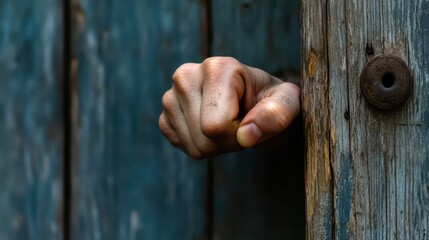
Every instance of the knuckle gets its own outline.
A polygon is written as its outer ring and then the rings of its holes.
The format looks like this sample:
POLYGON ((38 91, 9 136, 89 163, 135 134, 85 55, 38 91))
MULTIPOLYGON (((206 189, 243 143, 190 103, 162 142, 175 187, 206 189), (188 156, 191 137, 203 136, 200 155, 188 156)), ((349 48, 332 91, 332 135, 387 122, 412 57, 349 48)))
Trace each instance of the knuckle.
POLYGON ((287 98, 277 98, 272 100, 274 101, 267 101, 264 110, 264 111, 260 114, 266 117, 265 118, 271 122, 271 127, 275 129, 281 129, 287 126, 293 120, 293 116, 290 105, 290 99, 286 97, 287 98))
POLYGON ((173 128, 169 123, 164 113, 162 113, 159 119, 159 125, 161 132, 164 136, 170 143, 172 145, 185 151, 183 145, 183 144, 179 137, 173 128))
POLYGON ((179 68, 178 67, 174 73, 173 72, 172 79, 174 84, 180 86, 184 85, 195 73, 196 71, 197 64, 189 63, 184 63, 186 64, 182 64, 179 68))
POLYGON ((166 117, 165 114, 162 114, 159 119, 159 127, 162 134, 175 146, 181 142, 178 140, 176 135, 174 131, 171 126, 170 126, 166 117))
POLYGON ((203 139, 197 142, 196 147, 197 148, 199 152, 203 153, 203 155, 207 156, 217 151, 217 146, 215 143, 208 139, 203 139))
POLYGON ((165 135, 165 133, 164 133, 166 130, 168 126, 168 125, 165 114, 163 113, 162 113, 159 118, 158 123, 160 129, 163 134, 165 135))
POLYGON ((226 65, 240 65, 240 62, 236 59, 232 57, 210 57, 206 59, 205 59, 202 64, 207 67, 213 66, 226 65))
POLYGON ((182 144, 181 144, 180 140, 179 140, 176 138, 172 138, 170 139, 169 140, 169 141, 173 146, 178 148, 182 148, 182 144))
POLYGON ((290 90, 290 92, 292 96, 296 96, 299 100, 301 89, 298 85, 297 85, 291 82, 286 82, 282 84, 284 85, 284 86, 289 92, 290 90))
POLYGON ((207 120, 201 122, 201 130, 204 135, 209 138, 215 138, 219 136, 222 136, 228 133, 229 132, 228 129, 226 122, 221 120, 211 120, 207 121, 207 120))
POLYGON ((199 64, 191 63, 187 63, 179 67, 173 75, 173 86, 172 91, 173 89, 176 95, 178 101, 179 99, 184 102, 191 102, 196 99, 201 95, 202 87, 202 79, 200 75, 200 69, 199 64))
POLYGON ((206 157, 205 156, 205 155, 197 149, 195 148, 188 148, 187 151, 186 151, 189 156, 194 159, 200 160, 206 157))
POLYGON ((222 71, 228 70, 233 72, 234 73, 240 73, 244 71, 244 66, 236 59, 232 57, 210 57, 203 61, 202 66, 205 72, 209 74, 214 74, 218 73, 218 74, 222 71))
POLYGON ((174 94, 172 90, 169 90, 163 95, 162 100, 162 105, 165 110, 169 109, 173 107, 176 101, 174 94))
POLYGON ((205 77, 206 87, 210 87, 215 89, 218 88, 219 92, 226 88, 233 89, 243 89, 244 85, 244 81, 248 76, 248 72, 246 67, 237 60, 231 57, 213 57, 205 60, 202 64, 202 71, 205 77))

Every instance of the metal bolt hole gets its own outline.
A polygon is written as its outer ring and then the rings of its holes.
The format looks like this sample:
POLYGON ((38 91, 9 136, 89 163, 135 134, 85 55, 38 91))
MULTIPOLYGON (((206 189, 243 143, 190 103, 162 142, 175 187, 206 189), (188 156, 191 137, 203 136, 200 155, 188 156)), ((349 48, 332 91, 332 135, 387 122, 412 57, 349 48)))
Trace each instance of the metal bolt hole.
POLYGON ((395 75, 391 72, 387 72, 383 74, 382 79, 382 83, 385 88, 389 88, 393 87, 393 86, 395 83, 395 75))

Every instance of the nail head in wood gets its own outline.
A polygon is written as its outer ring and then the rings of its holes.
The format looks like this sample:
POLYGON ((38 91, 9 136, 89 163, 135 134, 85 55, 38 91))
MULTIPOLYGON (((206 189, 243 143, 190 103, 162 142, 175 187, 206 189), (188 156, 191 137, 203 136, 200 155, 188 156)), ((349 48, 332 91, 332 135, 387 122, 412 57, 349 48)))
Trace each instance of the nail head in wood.
POLYGON ((391 110, 397 108, 403 104, 410 96, 412 83, 411 80, 410 72, 405 62, 397 56, 389 55, 378 55, 367 62, 362 71, 360 78, 361 89, 365 97, 372 106, 381 110, 391 110))

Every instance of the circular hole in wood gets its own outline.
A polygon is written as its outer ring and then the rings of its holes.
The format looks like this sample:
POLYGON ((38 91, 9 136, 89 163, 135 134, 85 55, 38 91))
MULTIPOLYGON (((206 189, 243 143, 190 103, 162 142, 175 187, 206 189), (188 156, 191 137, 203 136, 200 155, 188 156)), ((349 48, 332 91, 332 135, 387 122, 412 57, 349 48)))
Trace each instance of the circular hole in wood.
POLYGON ((395 78, 395 74, 391 72, 387 72, 382 75, 382 84, 385 88, 389 88, 393 87, 394 84, 396 79, 395 78))

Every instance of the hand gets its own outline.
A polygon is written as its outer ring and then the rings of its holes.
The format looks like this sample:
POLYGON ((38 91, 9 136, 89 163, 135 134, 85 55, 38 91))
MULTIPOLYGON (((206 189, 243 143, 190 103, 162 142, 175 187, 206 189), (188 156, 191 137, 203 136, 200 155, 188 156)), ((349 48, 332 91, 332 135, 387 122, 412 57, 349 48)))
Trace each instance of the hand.
POLYGON ((230 57, 213 57, 207 59, 201 64, 188 63, 179 67, 173 75, 173 87, 164 94, 162 101, 163 111, 159 119, 159 125, 162 132, 173 145, 180 148, 193 158, 200 159, 250 147, 272 138, 282 133, 299 113, 300 109, 300 89, 297 85, 280 80, 259 69, 249 67, 230 57))

